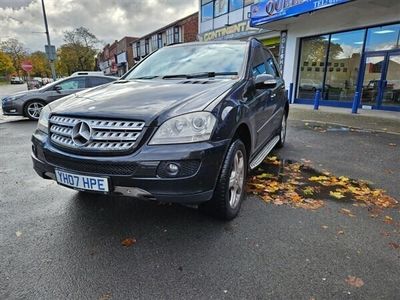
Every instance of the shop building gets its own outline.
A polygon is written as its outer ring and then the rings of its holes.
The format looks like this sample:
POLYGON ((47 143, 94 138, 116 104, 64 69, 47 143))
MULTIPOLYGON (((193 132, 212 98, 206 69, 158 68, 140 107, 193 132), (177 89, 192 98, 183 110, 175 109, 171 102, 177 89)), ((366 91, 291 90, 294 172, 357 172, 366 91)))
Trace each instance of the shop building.
POLYGON ((261 28, 250 27, 250 21, 249 16, 252 4, 258 1, 248 0, 199 0, 199 41, 208 41, 229 40, 233 39, 246 40, 250 37, 257 37, 264 45, 268 47, 276 58, 279 56, 280 32, 277 32, 261 28))
POLYGON ((198 14, 197 12, 184 18, 178 20, 154 31, 140 38, 131 44, 134 60, 139 61, 149 54, 156 50, 168 45, 179 43, 192 42, 197 40, 198 26, 198 14))
POLYGON ((127 36, 118 41, 117 46, 116 62, 117 66, 117 74, 119 77, 121 76, 129 70, 134 64, 133 51, 131 45, 131 43, 137 40, 137 38, 127 36))
POLYGON ((204 41, 230 39, 245 39, 256 37, 269 47, 279 62, 292 102, 304 104, 313 104, 316 96, 320 96, 320 105, 344 107, 352 107, 354 102, 364 108, 400 111, 400 0, 264 0, 260 1, 236 0, 199 0, 199 39, 204 41))
POLYGON ((269 0, 253 4, 250 13, 252 26, 258 28, 277 31, 285 34, 286 38, 281 58, 284 62, 283 72, 286 83, 292 85, 291 98, 294 103, 313 104, 317 91, 320 96, 320 104, 329 106, 350 107, 355 103, 364 108, 400 111, 400 1, 396 0, 295 0, 291 1, 269 0))
POLYGON ((111 45, 107 44, 100 53, 98 53, 96 60, 97 69, 102 71, 106 75, 110 75, 121 76, 130 68, 134 65, 134 61, 131 43, 138 39, 133 37, 126 36, 119 41, 115 40, 111 45))

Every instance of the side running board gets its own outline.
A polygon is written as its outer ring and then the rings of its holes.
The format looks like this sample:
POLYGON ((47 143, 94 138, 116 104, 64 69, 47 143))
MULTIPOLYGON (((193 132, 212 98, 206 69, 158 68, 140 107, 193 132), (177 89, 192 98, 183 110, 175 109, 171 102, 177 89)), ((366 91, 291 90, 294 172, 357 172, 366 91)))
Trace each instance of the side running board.
POLYGON ((275 136, 259 153, 251 162, 250 164, 250 168, 253 169, 260 165, 265 158, 271 151, 279 141, 279 136, 275 136))

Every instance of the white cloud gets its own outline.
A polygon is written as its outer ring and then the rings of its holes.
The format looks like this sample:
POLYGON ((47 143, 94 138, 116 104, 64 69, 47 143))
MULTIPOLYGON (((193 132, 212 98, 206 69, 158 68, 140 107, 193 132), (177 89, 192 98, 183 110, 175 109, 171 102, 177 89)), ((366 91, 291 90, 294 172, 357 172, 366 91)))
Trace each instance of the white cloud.
MULTIPOLYGON (((82 26, 86 27, 102 41, 107 44, 125 36, 141 36, 198 10, 198 0, 151 0, 147 1, 135 0, 45 0, 46 10, 52 42, 57 47, 63 43, 63 32, 82 26)), ((0 0, 0 41, 9 38, 16 38, 32 51, 43 50, 46 40, 41 4, 41 0, 0 0)))

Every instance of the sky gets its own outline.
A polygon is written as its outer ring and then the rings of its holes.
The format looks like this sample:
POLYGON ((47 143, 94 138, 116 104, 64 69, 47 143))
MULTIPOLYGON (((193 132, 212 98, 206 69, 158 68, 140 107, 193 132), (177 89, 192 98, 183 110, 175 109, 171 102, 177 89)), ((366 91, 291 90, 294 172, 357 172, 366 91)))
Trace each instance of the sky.
MULTIPOLYGON (((198 5, 198 0, 45 0, 46 11, 48 20, 51 43, 57 47, 63 43, 63 32, 82 26, 87 28, 101 40, 100 47, 126 36, 134 36, 139 37, 197 11, 198 5)), ((14 37, 21 42, 32 52, 38 50, 44 51, 44 46, 47 42, 46 38, 41 4, 41 0, 0 0, 0 42, 14 37)))

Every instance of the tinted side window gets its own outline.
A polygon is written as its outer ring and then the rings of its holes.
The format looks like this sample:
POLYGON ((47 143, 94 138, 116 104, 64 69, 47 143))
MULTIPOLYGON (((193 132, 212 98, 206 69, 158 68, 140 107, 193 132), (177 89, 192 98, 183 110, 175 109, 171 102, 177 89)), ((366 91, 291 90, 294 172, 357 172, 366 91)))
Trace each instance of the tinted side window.
POLYGON ((78 78, 74 78, 66 80, 57 85, 60 86, 62 90, 72 90, 85 88, 86 83, 84 82, 86 81, 85 78, 81 77, 76 77, 78 78))
POLYGON ((265 60, 262 50, 261 52, 261 48, 255 48, 254 50, 254 54, 252 60, 252 73, 253 77, 254 77, 260 74, 267 74, 266 66, 265 64, 265 60))
POLYGON ((96 77, 90 77, 89 80, 89 87, 93 87, 104 84, 111 83, 109 82, 114 81, 108 78, 96 77))
POLYGON ((269 52, 268 51, 264 49, 264 53, 266 58, 266 64, 267 74, 273 75, 274 77, 278 77, 280 76, 273 59, 269 52))

